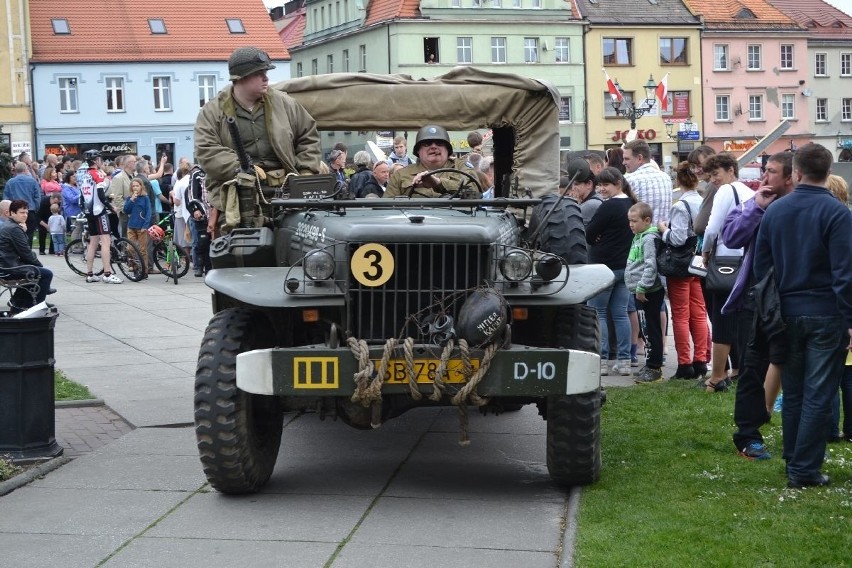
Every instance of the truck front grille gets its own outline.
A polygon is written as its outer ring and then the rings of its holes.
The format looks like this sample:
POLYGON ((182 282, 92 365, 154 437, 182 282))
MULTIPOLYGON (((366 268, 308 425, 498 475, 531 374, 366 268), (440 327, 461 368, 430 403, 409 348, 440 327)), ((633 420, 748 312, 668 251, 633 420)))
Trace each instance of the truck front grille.
MULTIPOLYGON (((350 270, 349 293, 349 328, 356 338, 372 342, 382 342, 391 337, 419 337, 418 321, 430 313, 437 314, 443 308, 448 315, 455 316, 463 298, 459 293, 495 279, 490 261, 491 244, 383 243, 393 257, 394 265, 392 276, 385 284, 373 287, 361 284, 350 270)), ((352 243, 349 250, 349 258, 362 244, 352 243)), ((366 266, 366 270, 374 271, 374 267, 366 266)))

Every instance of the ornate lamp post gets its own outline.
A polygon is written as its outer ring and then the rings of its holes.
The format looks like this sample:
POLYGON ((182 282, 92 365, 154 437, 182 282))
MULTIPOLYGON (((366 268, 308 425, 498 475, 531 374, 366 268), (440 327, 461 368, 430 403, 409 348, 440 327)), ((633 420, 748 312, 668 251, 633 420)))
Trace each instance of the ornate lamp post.
POLYGON ((632 130, 636 130, 636 120, 652 109, 655 103, 656 84, 651 74, 648 81, 644 86, 646 98, 639 106, 631 99, 624 98, 624 91, 617 81, 615 83, 616 88, 621 92, 624 102, 617 99, 611 101, 612 106, 616 114, 630 120, 632 130), (628 103, 626 107, 622 108, 625 102, 628 103))
POLYGON ((675 124, 671 119, 664 122, 668 139, 676 139, 677 145, 678 163, 681 159, 681 143, 684 138, 692 129, 694 123, 691 121, 691 117, 688 117, 685 121, 683 130, 674 131, 675 124))

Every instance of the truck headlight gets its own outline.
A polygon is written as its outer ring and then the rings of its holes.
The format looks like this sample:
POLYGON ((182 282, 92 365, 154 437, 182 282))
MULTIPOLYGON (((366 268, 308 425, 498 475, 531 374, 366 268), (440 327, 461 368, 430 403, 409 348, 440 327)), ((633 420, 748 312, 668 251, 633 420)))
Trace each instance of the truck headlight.
POLYGON ((500 269, 504 277, 508 280, 514 282, 522 281, 530 275, 532 268, 532 260, 529 254, 519 249, 512 249, 502 258, 499 264, 500 269))
POLYGON ((562 259, 555 255, 550 253, 543 255, 536 261, 535 266, 536 272, 544 282, 548 282, 558 277, 561 272, 562 266, 562 259))
POLYGON ((334 259, 330 253, 324 250, 319 249, 308 252, 304 258, 303 265, 305 275, 312 280, 325 280, 330 278, 334 273, 335 264, 334 259))

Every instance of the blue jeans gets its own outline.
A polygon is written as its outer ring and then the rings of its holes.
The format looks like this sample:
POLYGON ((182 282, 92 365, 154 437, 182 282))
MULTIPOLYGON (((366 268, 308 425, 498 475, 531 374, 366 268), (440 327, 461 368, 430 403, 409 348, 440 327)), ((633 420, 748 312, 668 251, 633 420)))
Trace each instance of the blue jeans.
POLYGON ((840 384, 845 355, 845 348, 849 339, 844 319, 840 316, 784 317, 789 345, 787 360, 782 369, 782 385, 784 396, 782 414, 783 456, 787 463, 787 469, 790 479, 802 480, 813 479, 819 475, 824 456, 832 418, 831 406, 840 384))
POLYGON ((631 329, 627 314, 627 308, 629 295, 624 279, 624 269, 619 270, 612 270, 616 280, 613 285, 599 293, 588 301, 588 305, 595 308, 600 325, 601 335, 601 353, 604 360, 608 359, 610 351, 610 343, 607 325, 607 313, 611 313, 616 334, 617 360, 630 360, 631 329))

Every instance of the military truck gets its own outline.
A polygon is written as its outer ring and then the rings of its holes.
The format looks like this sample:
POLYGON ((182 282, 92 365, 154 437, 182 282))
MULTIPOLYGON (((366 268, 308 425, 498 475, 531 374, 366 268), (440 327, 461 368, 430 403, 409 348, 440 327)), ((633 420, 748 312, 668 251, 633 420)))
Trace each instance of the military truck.
POLYGON ((255 493, 269 480, 277 458, 286 412, 310 413, 362 429, 372 429, 414 407, 455 406, 459 411, 461 443, 467 443, 466 419, 470 410, 498 414, 534 403, 547 423, 547 466, 554 483, 565 486, 595 483, 600 474, 600 341, 595 312, 583 303, 613 282, 613 273, 603 265, 584 264, 586 244, 578 205, 569 200, 545 221, 548 230, 530 232, 526 220, 543 195, 556 191, 559 179, 558 94, 546 84, 521 77, 462 68, 427 82, 403 76, 340 74, 301 78, 273 85, 299 100, 315 118, 320 131, 416 130, 429 123, 457 131, 491 128, 496 171, 495 199, 445 198, 352 199, 318 190, 323 178, 302 177, 272 202, 277 212, 272 227, 236 229, 211 243, 213 267, 204 280, 212 290, 214 314, 204 334, 195 378, 195 425, 202 465, 211 486, 224 493, 255 493))

